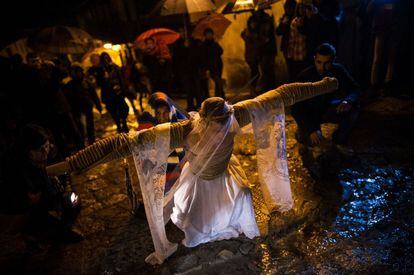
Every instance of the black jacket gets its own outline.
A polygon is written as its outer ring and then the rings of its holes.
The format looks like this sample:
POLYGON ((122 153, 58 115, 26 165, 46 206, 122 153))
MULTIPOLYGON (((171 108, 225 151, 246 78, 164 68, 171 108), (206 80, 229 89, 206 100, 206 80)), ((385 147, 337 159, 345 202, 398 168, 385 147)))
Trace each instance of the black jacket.
POLYGON ((189 47, 184 47, 184 39, 179 39, 173 46, 172 50, 173 56, 173 67, 175 71, 179 74, 197 74, 200 68, 201 62, 200 45, 194 40, 190 41, 189 47))
POLYGON ((200 48, 200 52, 202 59, 202 67, 207 70, 209 70, 212 72, 218 72, 222 70, 223 66, 222 60, 221 57, 223 53, 223 50, 219 44, 215 41, 205 41, 201 44, 200 48))
MULTIPOLYGON (((358 84, 353 79, 342 65, 334 63, 331 71, 326 76, 334 77, 338 79, 339 88, 335 92, 315 97, 298 103, 292 106, 292 114, 295 119, 308 133, 312 133, 313 131, 320 130, 320 125, 323 119, 324 114, 328 112, 330 108, 334 108, 344 100, 348 101, 353 107, 358 107, 359 89, 358 84)), ((319 75, 314 66, 310 66, 299 74, 296 81, 303 82, 313 82, 321 80, 324 76, 319 75)))
POLYGON ((122 77, 121 70, 116 64, 111 64, 103 68, 103 75, 108 74, 108 77, 103 77, 101 81, 101 93, 102 101, 106 104, 111 103, 118 102, 124 98, 125 94, 125 85, 122 77))

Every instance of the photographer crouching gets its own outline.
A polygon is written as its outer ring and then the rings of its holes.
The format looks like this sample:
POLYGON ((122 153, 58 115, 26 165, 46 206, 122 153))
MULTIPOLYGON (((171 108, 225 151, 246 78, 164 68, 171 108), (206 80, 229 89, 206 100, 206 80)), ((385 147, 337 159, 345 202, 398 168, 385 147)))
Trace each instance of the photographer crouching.
POLYGON ((11 233, 20 233, 37 238, 45 238, 54 242, 65 243, 74 243, 83 240, 82 235, 72 230, 72 226, 80 211, 80 204, 77 195, 71 191, 66 179, 54 177, 50 179, 45 170, 52 146, 48 135, 44 129, 36 125, 27 125, 21 131, 12 151, 4 159, 3 172, 5 197, 1 202, 2 219, 12 221, 9 225, 11 233))

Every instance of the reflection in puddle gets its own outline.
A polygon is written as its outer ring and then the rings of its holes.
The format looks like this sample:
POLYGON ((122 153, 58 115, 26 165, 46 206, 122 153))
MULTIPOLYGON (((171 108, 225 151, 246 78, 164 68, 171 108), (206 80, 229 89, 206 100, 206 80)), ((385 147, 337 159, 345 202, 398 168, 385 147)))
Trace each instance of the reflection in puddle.
POLYGON ((271 258, 268 245, 264 243, 261 243, 260 245, 261 255, 262 253, 260 266, 262 269, 264 274, 271 274, 271 258))
MULTIPOLYGON (((414 192, 413 169, 401 169, 374 167, 366 167, 355 169, 347 169, 340 172, 339 181, 343 188, 342 201, 339 205, 339 209, 331 209, 329 204, 322 203, 311 213, 305 217, 313 226, 313 230, 310 236, 304 238, 301 233, 295 233, 295 238, 281 235, 276 244, 272 245, 272 254, 269 255, 266 245, 261 244, 263 252, 262 261, 264 271, 266 272, 273 268, 272 273, 299 272, 324 274, 337 273, 377 271, 385 270, 389 271, 404 272, 414 269, 414 245, 413 241, 414 205, 412 198, 414 192), (273 253, 273 249, 290 251, 288 256, 277 253, 273 253), (335 214, 335 210, 337 215, 331 221, 329 217, 330 213, 335 214), (325 225, 316 223, 324 219, 328 221, 325 225), (308 216, 317 215, 317 219, 311 220, 308 216), (270 255, 271 264, 267 263, 270 255)), ((328 198, 339 194, 332 194, 322 199, 324 201, 333 200, 342 198, 328 198)))
POLYGON ((342 185, 344 189, 344 196, 348 198, 349 202, 343 205, 340 210, 335 223, 335 229, 337 233, 344 237, 354 237, 359 235, 384 220, 390 217, 393 213, 395 206, 407 199, 406 195, 405 188, 412 188, 412 180, 409 171, 402 171, 397 169, 385 168, 377 168, 371 169, 374 171, 358 171, 350 169, 343 170, 340 176, 342 185), (403 183, 407 186, 401 186, 397 183, 403 183))

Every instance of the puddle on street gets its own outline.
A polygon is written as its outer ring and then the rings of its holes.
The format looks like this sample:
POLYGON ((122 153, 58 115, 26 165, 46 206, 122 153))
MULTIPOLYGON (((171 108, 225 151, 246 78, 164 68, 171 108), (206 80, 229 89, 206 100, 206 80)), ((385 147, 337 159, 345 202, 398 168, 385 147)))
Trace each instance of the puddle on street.
MULTIPOLYGON (((262 268, 265 273, 295 273, 299 272, 325 274, 333 273, 364 272, 409 272, 414 270, 413 257, 414 246, 413 242, 414 232, 413 228, 414 220, 414 204, 412 197, 414 190, 413 169, 402 169, 375 167, 365 167, 363 168, 341 170, 339 177, 339 183, 342 187, 342 198, 338 197, 339 207, 330 209, 314 209, 321 215, 318 220, 328 219, 327 223, 322 226, 314 225, 310 234, 304 234, 299 230, 275 238, 267 242, 271 245, 270 253, 267 244, 261 244, 262 254, 262 268), (336 216, 330 224, 329 215, 322 214, 331 211, 334 216, 337 210, 336 216)), ((321 208, 330 206, 322 203, 321 208)))

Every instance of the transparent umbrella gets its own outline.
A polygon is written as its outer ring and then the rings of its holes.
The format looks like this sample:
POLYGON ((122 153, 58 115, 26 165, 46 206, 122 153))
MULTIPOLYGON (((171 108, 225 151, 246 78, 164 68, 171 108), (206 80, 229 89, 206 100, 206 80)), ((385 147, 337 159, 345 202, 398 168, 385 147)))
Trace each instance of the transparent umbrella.
POLYGON ((246 12, 252 12, 261 9, 266 9, 271 8, 271 5, 277 2, 282 1, 280 0, 236 0, 232 1, 229 1, 219 7, 216 11, 217 13, 226 14, 236 14, 246 12))
POLYGON ((156 9, 160 10, 160 15, 163 16, 178 15, 182 15, 185 34, 187 37, 187 17, 190 22, 195 22, 208 14, 212 13, 216 8, 215 4, 210 0, 165 0, 160 2, 160 4, 156 9))
POLYGON ((237 0, 235 1, 230 1, 226 3, 217 9, 218 14, 219 13, 226 14, 233 14, 246 12, 250 12, 255 10, 256 5, 255 1, 251 0, 237 0))
POLYGON ((214 11, 217 7, 209 0, 165 0, 162 6, 161 11, 161 15, 164 16, 178 14, 187 14, 206 13, 214 11))
POLYGON ((28 46, 34 50, 39 51, 47 52, 57 54, 75 54, 84 53, 89 50, 92 39, 92 36, 83 30, 77 28, 65 26, 56 26, 43 29, 37 32, 33 35, 29 37, 28 42, 28 46))

